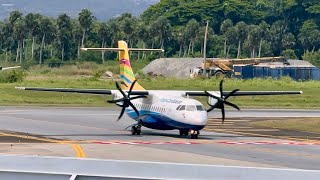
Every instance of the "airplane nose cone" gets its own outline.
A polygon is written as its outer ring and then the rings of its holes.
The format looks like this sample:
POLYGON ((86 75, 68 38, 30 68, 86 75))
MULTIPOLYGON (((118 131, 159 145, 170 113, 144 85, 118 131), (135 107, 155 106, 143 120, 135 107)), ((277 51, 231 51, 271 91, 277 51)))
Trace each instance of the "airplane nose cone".
POLYGON ((192 117, 190 117, 193 123, 197 125, 206 125, 208 121, 208 116, 206 111, 202 111, 204 112, 200 112, 194 113, 192 117))

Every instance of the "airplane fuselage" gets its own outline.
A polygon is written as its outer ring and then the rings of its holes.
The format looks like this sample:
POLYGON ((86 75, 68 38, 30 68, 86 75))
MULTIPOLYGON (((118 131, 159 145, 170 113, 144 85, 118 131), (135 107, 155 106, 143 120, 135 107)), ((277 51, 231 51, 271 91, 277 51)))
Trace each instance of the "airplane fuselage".
MULTIPOLYGON (((148 128, 162 130, 171 130, 176 129, 188 131, 191 130, 201 130, 206 126, 208 119, 207 113, 202 104, 198 100, 182 97, 178 97, 167 95, 157 95, 155 94, 146 98, 133 100, 132 102, 139 112, 140 116, 138 117, 136 112, 130 107, 126 108, 126 112, 129 117, 137 121, 140 119, 142 125, 148 128)), ((121 95, 117 93, 114 99, 117 99, 121 97, 121 95)))

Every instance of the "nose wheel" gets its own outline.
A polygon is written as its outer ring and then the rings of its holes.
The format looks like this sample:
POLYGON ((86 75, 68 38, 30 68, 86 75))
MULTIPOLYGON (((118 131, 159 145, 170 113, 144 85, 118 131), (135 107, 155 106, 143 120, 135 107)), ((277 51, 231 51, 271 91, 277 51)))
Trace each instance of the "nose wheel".
POLYGON ((198 139, 198 135, 200 134, 200 131, 192 130, 190 130, 190 138, 193 139, 198 139))
POLYGON ((189 132, 188 130, 179 130, 180 134, 180 136, 188 136, 189 132))

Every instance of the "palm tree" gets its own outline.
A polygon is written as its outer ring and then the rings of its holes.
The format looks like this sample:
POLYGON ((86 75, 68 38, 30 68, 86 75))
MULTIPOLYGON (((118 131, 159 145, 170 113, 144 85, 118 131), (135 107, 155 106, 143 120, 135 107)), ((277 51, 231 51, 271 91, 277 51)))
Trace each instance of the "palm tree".
POLYGON ((225 35, 228 29, 233 26, 233 22, 229 19, 227 19, 223 21, 220 27, 220 32, 224 37, 225 41, 224 39, 224 56, 227 56, 227 39, 226 35, 225 35))
POLYGON ((242 22, 238 22, 235 26, 236 33, 238 41, 238 48, 237 55, 237 59, 239 59, 241 54, 241 45, 245 39, 247 35, 248 31, 247 26, 248 26, 245 22, 241 21, 242 22))
POLYGON ((84 9, 79 13, 79 16, 78 20, 82 29, 83 35, 82 34, 81 46, 84 47, 84 42, 86 33, 90 28, 92 24, 95 17, 92 14, 88 9, 84 9))
POLYGON ((41 15, 40 14, 36 14, 30 13, 25 16, 25 21, 27 29, 27 30, 29 34, 32 38, 32 44, 31 55, 31 59, 34 60, 34 56, 35 42, 36 44, 35 39, 39 32, 39 27, 41 15))
POLYGON ((64 14, 62 14, 58 17, 57 21, 58 39, 61 49, 61 60, 63 61, 67 52, 67 54, 69 58, 71 40, 72 36, 72 26, 71 19, 68 15, 64 14))
POLYGON ((261 57, 261 53, 262 45, 263 40, 269 39, 270 34, 269 30, 270 26, 264 21, 263 21, 259 24, 260 30, 260 37, 259 50, 258 55, 259 59, 261 57))
POLYGON ((47 39, 48 39, 47 42, 54 36, 56 30, 54 24, 49 18, 45 17, 41 17, 39 20, 39 31, 38 36, 41 40, 40 52, 39 59, 39 64, 42 64, 43 52, 43 48, 45 44, 46 40, 47 39))
MULTIPOLYGON (((111 39, 111 30, 110 26, 106 23, 102 22, 103 23, 98 23, 97 26, 96 32, 98 37, 101 42, 101 46, 102 48, 106 47, 106 44, 107 40, 111 39)), ((105 61, 105 53, 103 50, 101 53, 101 57, 103 64, 105 61)))
POLYGON ((19 58, 20 60, 20 64, 22 63, 23 55, 23 44, 25 37, 26 39, 27 33, 25 30, 26 28, 26 24, 24 20, 25 19, 20 19, 16 21, 13 28, 13 34, 16 39, 17 39, 18 44, 16 60, 17 63, 19 58))

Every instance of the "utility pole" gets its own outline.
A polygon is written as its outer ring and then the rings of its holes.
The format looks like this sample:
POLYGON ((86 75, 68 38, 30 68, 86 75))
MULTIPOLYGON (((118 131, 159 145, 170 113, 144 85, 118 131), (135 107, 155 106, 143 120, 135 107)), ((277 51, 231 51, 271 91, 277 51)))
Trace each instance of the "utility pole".
POLYGON ((209 24, 209 20, 207 20, 206 25, 205 33, 204 40, 204 52, 203 50, 204 54, 202 55, 204 55, 203 68, 203 75, 206 75, 206 50, 207 40, 208 28, 209 24))

